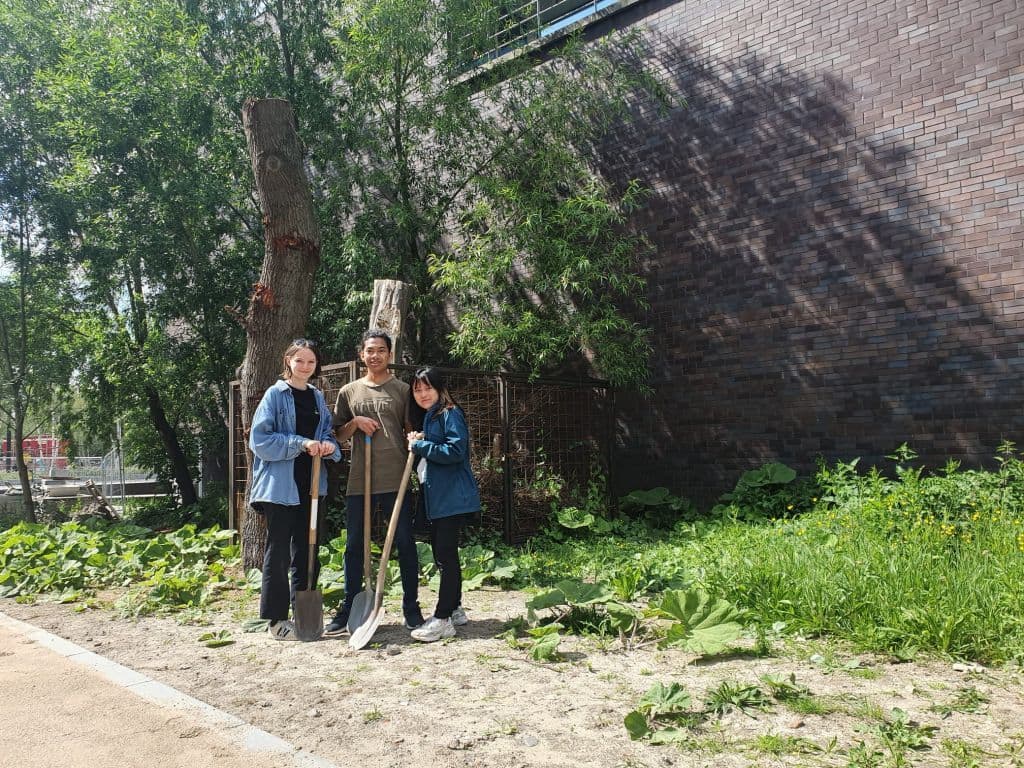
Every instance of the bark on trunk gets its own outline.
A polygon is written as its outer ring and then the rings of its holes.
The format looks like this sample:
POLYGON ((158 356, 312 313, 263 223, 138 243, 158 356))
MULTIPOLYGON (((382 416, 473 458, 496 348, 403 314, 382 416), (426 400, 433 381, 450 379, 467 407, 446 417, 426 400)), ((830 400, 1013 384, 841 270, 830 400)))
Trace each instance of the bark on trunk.
POLYGON ((393 342, 393 360, 397 363, 403 363, 402 351, 414 349, 406 335, 406 321, 414 286, 395 280, 375 280, 373 287, 373 301, 369 321, 369 329, 377 328, 385 330, 391 335, 393 342))
MULTIPOLYGON (((265 239, 265 255, 259 282, 254 285, 246 318, 247 350, 240 374, 243 427, 247 435, 252 415, 266 389, 274 382, 282 368, 282 355, 291 340, 302 335, 309 315, 314 277, 320 258, 320 235, 312 199, 302 162, 302 149, 290 103, 279 98, 247 101, 242 110, 242 119, 255 178, 256 189, 263 216, 265 239)), ((265 521, 247 505, 241 527, 244 568, 261 568, 266 534, 265 521)), ((251 460, 249 456, 247 476, 251 488, 251 460)))
POLYGON ((147 386, 145 392, 149 414, 154 426, 158 433, 171 464, 173 475, 177 484, 182 506, 187 507, 196 503, 198 499, 185 453, 179 441, 175 430, 168 420, 160 397, 157 391, 147 386))
POLYGON ((16 464, 20 483, 23 493, 23 514, 26 521, 32 523, 37 522, 34 503, 31 493, 31 482, 23 448, 24 432, 24 415, 16 414, 14 426, 14 438, 13 442, 16 459, 16 464))

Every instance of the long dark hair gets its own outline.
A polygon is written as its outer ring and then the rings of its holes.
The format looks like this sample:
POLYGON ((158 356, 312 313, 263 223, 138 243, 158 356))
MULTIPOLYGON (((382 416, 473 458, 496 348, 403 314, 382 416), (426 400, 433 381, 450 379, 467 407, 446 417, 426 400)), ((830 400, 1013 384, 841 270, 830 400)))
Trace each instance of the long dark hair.
POLYGON ((437 414, 454 407, 460 407, 449 392, 444 374, 439 369, 428 366, 417 370, 413 375, 413 379, 410 383, 410 391, 408 413, 408 420, 415 430, 420 432, 423 428, 426 411, 419 406, 415 399, 414 393, 416 382, 423 382, 437 391, 440 405, 437 414))

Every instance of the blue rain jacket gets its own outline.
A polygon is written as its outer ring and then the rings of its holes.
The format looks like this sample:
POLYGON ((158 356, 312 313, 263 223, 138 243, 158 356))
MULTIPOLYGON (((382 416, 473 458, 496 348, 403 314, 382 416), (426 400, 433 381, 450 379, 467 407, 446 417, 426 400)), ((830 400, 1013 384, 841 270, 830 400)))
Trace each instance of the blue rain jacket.
POLYGON ((411 451, 427 462, 424 480, 421 484, 427 517, 431 519, 478 512, 482 507, 478 487, 470 467, 470 450, 469 433, 463 412, 456 406, 440 412, 438 403, 427 411, 424 420, 424 439, 413 441, 411 451))
MULTIPOLYGON (((254 455, 250 501, 253 505, 263 502, 292 506, 302 504, 294 479, 294 460, 302 451, 307 438, 296 434, 296 418, 294 401, 287 381, 280 380, 267 389, 253 416, 249 440, 249 445, 254 455)), ((341 460, 341 452, 332 431, 332 414, 322 393, 312 385, 308 385, 314 392, 319 418, 315 440, 332 442, 335 446, 334 454, 324 459, 335 461, 341 460)), ((327 494, 327 472, 321 471, 319 483, 319 496, 327 494)))

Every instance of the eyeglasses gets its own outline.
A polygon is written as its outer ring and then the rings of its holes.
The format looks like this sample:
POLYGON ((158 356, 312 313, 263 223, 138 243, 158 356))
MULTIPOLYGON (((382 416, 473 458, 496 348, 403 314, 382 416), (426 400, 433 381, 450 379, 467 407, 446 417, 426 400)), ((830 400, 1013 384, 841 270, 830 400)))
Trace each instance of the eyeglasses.
POLYGON ((297 338, 292 341, 292 346, 311 348, 318 346, 316 341, 309 339, 301 338, 297 338))

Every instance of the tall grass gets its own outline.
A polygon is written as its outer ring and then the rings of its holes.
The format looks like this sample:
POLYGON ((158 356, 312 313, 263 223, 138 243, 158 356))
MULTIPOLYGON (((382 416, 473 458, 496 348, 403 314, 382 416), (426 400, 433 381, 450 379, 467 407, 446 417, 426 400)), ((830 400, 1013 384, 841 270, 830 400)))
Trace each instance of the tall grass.
MULTIPOLYGON (((899 464, 892 479, 875 471, 858 475, 852 463, 820 468, 816 479, 820 495, 809 498, 810 509, 793 517, 742 523, 743 513, 708 523, 683 524, 660 536, 629 526, 618 536, 543 545, 520 555, 523 569, 538 576, 572 570, 610 581, 628 569, 640 570, 653 589, 665 588, 671 580, 692 582, 747 609, 752 620, 768 625, 782 620, 791 631, 849 639, 867 650, 914 650, 988 662, 1024 658, 1024 465, 1005 449, 998 472, 960 471, 952 464, 935 477, 899 464)), ((783 506, 780 515, 794 514, 783 506)))

